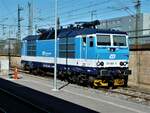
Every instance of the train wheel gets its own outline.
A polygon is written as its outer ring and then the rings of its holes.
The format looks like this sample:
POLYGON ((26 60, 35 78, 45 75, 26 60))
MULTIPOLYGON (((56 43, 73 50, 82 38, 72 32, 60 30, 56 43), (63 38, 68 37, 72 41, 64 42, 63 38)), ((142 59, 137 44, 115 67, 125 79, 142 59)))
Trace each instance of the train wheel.
POLYGON ((78 76, 74 75, 72 77, 72 83, 76 84, 77 82, 77 77, 78 76))
POLYGON ((26 71, 29 71, 30 69, 30 68, 27 64, 23 64, 25 65, 22 65, 22 69, 26 71))
POLYGON ((32 72, 34 75, 38 75, 38 69, 36 68, 32 70, 32 72))
POLYGON ((88 84, 89 86, 93 88, 94 86, 94 77, 90 76, 89 75, 88 84))
POLYGON ((111 88, 109 89, 114 88, 114 84, 113 79, 109 79, 108 82, 108 88, 111 88))
POLYGON ((79 75, 77 80, 77 84, 80 85, 85 85, 86 80, 86 76, 82 75, 79 75))
POLYGON ((62 82, 65 78, 65 77, 62 71, 58 71, 58 80, 59 78, 62 82))
POLYGON ((45 71, 41 69, 40 68, 39 72, 41 76, 45 76, 45 71))
POLYGON ((32 74, 33 70, 32 72, 32 69, 29 69, 29 73, 32 74))
POLYGON ((69 83, 73 83, 72 77, 73 76, 69 75, 67 80, 69 83))
POLYGON ((27 65, 26 64, 22 64, 22 66, 21 64, 22 70, 27 70, 27 65))

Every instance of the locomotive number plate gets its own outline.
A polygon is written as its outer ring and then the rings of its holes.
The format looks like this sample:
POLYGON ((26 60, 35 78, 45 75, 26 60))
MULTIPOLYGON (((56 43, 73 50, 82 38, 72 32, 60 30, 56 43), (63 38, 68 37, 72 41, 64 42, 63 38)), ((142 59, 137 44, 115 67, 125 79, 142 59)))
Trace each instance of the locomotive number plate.
POLYGON ((105 64, 110 65, 117 65, 117 62, 108 62, 105 64))

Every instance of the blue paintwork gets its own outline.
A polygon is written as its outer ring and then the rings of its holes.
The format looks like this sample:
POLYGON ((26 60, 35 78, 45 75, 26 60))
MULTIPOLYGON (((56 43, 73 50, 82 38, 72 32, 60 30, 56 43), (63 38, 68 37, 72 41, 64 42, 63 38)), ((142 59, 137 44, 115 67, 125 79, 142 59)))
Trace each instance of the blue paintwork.
MULTIPOLYGON (((59 40, 57 42, 57 57, 59 57, 59 44, 65 44, 64 37, 65 37, 66 40, 67 37, 64 36, 69 36, 68 37, 68 44, 74 44, 75 46, 74 50, 67 50, 71 52, 71 51, 75 52, 75 56, 74 59, 82 59, 109 60, 128 60, 129 58, 129 48, 127 47, 117 47, 105 46, 101 46, 97 47, 96 37, 91 38, 87 37, 86 38, 86 45, 85 47, 82 43, 82 37, 74 38, 78 35, 83 35, 99 33, 116 34, 122 34, 126 35, 126 33, 117 31, 97 30, 87 29, 71 30, 67 31, 67 29, 64 30, 60 31, 59 35, 58 36, 59 40), (91 48, 90 45, 90 41, 93 41, 93 45, 91 48), (114 48, 116 50, 114 51, 110 51, 110 48, 114 48)), ((51 37, 42 38, 42 39, 38 36, 28 36, 30 37, 26 37, 23 41, 22 50, 22 54, 23 56, 27 56, 27 41, 36 41, 36 57, 44 56, 45 57, 54 57, 54 39, 49 38, 51 37)), ((85 74, 98 75, 100 68, 96 68, 80 66, 80 67, 75 65, 75 66, 67 66, 69 70, 69 71, 74 72, 81 73, 85 74)), ((22 61, 22 63, 25 63, 30 66, 30 68, 40 67, 47 68, 53 68, 53 64, 50 63, 50 64, 40 62, 36 62, 22 61)), ((66 70, 66 66, 65 64, 63 65, 58 64, 58 70, 66 70)), ((65 52, 65 50, 61 50, 60 48, 60 50, 65 52)), ((48 33, 48 32, 49 31, 45 32, 48 33)), ((53 32, 52 30, 51 34, 53 32)))
POLYGON ((128 47, 124 48, 112 47, 112 48, 113 48, 117 49, 113 52, 110 52, 110 49, 111 47, 102 47, 97 47, 97 51, 96 54, 98 55, 96 55, 98 59, 113 60, 122 60, 120 59, 124 60, 128 60, 129 58, 129 51, 128 47), (115 54, 116 57, 113 59, 110 58, 111 53, 112 54, 115 54))
POLYGON ((81 51, 80 55, 81 53, 81 58, 84 59, 96 59, 96 45, 95 38, 94 36, 91 40, 88 36, 86 39, 86 45, 84 45, 82 44, 82 40, 80 40, 81 48, 81 49, 80 53, 81 51), (90 47, 90 40, 94 41, 93 42, 93 47, 90 47))
MULTIPOLYGON (((36 56, 41 56, 44 57, 42 56, 49 57, 54 57, 54 40, 37 40, 36 43, 37 47, 36 45, 36 56)), ((59 51, 57 47, 57 56, 58 54, 59 56, 59 52, 58 51, 59 51)))
MULTIPOLYGON (((79 58, 86 59, 100 59, 109 60, 109 59, 111 60, 110 56, 111 54, 115 54, 117 56, 112 60, 119 60, 123 59, 124 60, 128 60, 129 58, 129 48, 127 47, 109 47, 111 46, 107 47, 108 46, 104 47, 96 47, 96 38, 93 38, 93 43, 94 41, 93 47, 90 47, 89 44, 90 44, 89 42, 89 38, 87 38, 87 41, 86 46, 84 46, 80 43, 82 42, 81 38, 75 38, 74 42, 75 44, 75 50, 69 50, 71 51, 75 51, 75 59, 81 59, 79 58), (113 52, 110 51, 110 48, 115 48, 115 51, 113 52)), ((54 56, 54 40, 37 40, 36 43, 36 56, 55 57, 54 56)), ((22 55, 25 56, 27 55, 27 42, 25 41, 23 41, 22 46, 22 55)), ((57 55, 59 58, 59 43, 60 43, 58 40, 57 47, 57 55)))
POLYGON ((88 36, 87 38, 87 59, 97 59, 96 56, 96 37, 93 37, 91 40, 88 36), (93 41, 93 47, 90 47, 90 41, 93 41))
POLYGON ((27 55, 26 51, 27 53, 27 44, 25 40, 24 42, 22 42, 21 55, 26 56, 27 55))
MULTIPOLYGON (((109 47, 111 46, 107 47, 108 46, 104 47, 96 47, 96 38, 93 38, 93 43, 94 41, 93 47, 90 47, 89 44, 90 44, 89 41, 91 39, 87 38, 87 41, 86 46, 84 46, 81 44, 82 40, 81 38, 75 38, 74 42, 75 44, 75 59, 81 59, 79 58, 86 59, 102 59, 107 60, 111 59, 109 58, 111 54, 115 54, 116 55, 115 59, 112 60, 122 60, 120 59, 128 60, 129 58, 129 48, 127 47, 109 47), (115 51, 113 52, 110 51, 110 48, 115 48, 115 51)), ((55 57, 54 56, 54 40, 37 40, 36 43, 36 56, 55 57)), ((27 41, 23 41, 22 46, 22 54, 23 56, 27 55, 27 41)), ((57 55, 59 58, 59 43, 60 43, 58 40, 57 47, 57 55)))
POLYGON ((80 59, 81 58, 80 54, 81 52, 80 48, 81 44, 81 38, 76 38, 75 41, 75 57, 76 59, 80 59))
POLYGON ((37 42, 37 47, 36 56, 42 56, 49 57, 53 57, 54 55, 54 44, 52 40, 46 40, 42 41, 37 41, 36 44, 37 42))

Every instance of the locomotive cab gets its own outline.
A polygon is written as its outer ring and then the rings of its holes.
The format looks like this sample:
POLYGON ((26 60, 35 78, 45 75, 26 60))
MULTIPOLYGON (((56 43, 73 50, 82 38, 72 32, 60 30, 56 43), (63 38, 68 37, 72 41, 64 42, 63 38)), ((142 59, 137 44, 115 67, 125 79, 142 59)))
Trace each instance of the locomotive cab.
POLYGON ((104 62, 99 64, 102 64, 97 66, 104 67, 127 67, 129 55, 128 41, 128 37, 125 35, 97 35, 96 38, 97 36, 96 40, 97 38, 96 45, 97 43, 96 47, 97 45, 96 56, 97 60, 102 61, 100 62, 104 62))
POLYGON ((129 75, 131 71, 128 68, 129 53, 128 40, 128 36, 124 34, 97 34, 96 37, 96 58, 97 60, 96 65, 98 68, 99 73, 96 80, 94 81, 94 85, 96 86, 103 85, 101 86, 118 85, 122 85, 127 86, 128 77, 128 73, 129 75))

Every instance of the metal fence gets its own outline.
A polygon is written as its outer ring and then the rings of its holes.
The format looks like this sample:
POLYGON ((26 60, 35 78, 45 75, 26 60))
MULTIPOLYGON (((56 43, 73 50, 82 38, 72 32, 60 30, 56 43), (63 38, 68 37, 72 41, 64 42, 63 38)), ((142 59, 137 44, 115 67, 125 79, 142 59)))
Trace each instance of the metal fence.
POLYGON ((4 40, 0 40, 0 55, 3 56, 9 56, 7 55, 16 56, 20 56, 21 42, 15 39, 8 39, 4 40))
POLYGON ((131 37, 129 37, 129 40, 130 50, 150 50, 150 35, 145 35, 145 36, 131 37))

